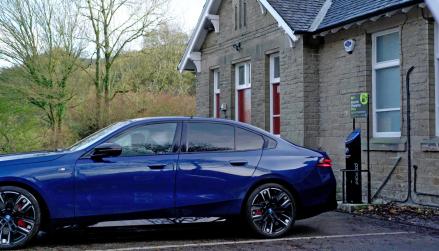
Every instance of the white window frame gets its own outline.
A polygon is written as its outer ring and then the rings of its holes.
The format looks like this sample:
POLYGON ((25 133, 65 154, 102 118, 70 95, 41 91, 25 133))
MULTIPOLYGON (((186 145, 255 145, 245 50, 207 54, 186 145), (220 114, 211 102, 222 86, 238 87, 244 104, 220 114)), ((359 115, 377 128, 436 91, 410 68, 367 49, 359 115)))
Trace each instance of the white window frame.
MULTIPOLYGON (((401 70, 400 58, 383 62, 377 62, 377 39, 378 37, 394 33, 398 33, 401 37, 401 32, 399 28, 395 28, 372 34, 372 97, 373 105, 372 109, 373 115, 373 129, 374 137, 401 137, 401 127, 399 132, 377 132, 377 112, 381 112, 398 111, 401 113, 401 109, 402 103, 401 103, 399 108, 395 108, 379 109, 376 108, 377 101, 376 84, 376 70, 394 67, 398 66, 401 70)), ((401 122, 403 117, 400 114, 401 122)))
POLYGON ((214 69, 213 72, 213 117, 216 118, 217 118, 217 108, 218 110, 217 103, 217 94, 220 94, 221 92, 219 86, 219 73, 220 75, 219 69, 214 69))
MULTIPOLYGON (((274 110, 274 106, 273 101, 274 103, 273 96, 273 84, 280 84, 280 76, 276 78, 274 76, 274 68, 275 64, 274 63, 274 59, 278 56, 280 60, 280 55, 279 53, 275 53, 271 55, 270 56, 270 88, 269 86, 270 92, 270 132, 273 133, 274 133, 274 127, 273 123, 274 115, 273 116, 274 110)), ((281 135, 276 135, 279 136, 281 135)))
POLYGON ((436 130, 435 135, 439 137, 439 25, 436 21, 435 23, 434 32, 434 51, 435 79, 435 124, 436 130))
POLYGON ((248 62, 240 63, 235 65, 235 120, 239 122, 239 108, 238 91, 240 90, 247 89, 251 89, 251 64, 248 60, 248 62), (239 85, 239 68, 244 65, 244 85, 239 85))

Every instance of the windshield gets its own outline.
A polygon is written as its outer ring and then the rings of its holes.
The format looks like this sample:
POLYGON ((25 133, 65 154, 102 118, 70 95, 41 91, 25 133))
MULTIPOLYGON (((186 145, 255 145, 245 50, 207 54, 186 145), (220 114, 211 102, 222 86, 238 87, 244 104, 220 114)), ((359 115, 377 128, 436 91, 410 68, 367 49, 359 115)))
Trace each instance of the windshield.
POLYGON ((124 121, 126 122, 121 122, 113 124, 94 133, 83 139, 79 141, 69 148, 68 149, 68 150, 73 151, 83 150, 84 149, 95 143, 114 131, 121 128, 126 125, 129 124, 129 121, 124 121))

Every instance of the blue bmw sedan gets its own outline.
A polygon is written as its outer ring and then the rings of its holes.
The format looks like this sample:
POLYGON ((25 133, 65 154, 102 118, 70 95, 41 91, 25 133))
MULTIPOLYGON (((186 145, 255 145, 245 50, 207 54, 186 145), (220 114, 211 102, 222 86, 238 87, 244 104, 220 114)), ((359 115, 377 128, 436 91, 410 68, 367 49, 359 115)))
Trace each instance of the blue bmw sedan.
POLYGON ((287 233, 296 221, 336 208, 336 182, 332 171, 330 158, 324 153, 298 146, 252 126, 228 120, 180 117, 135 119, 114 124, 80 141, 68 149, 51 152, 42 152, 0 156, 0 248, 18 248, 29 242, 39 230, 72 225, 86 226, 105 221, 153 218, 204 217, 239 218, 260 237, 275 238, 287 233))

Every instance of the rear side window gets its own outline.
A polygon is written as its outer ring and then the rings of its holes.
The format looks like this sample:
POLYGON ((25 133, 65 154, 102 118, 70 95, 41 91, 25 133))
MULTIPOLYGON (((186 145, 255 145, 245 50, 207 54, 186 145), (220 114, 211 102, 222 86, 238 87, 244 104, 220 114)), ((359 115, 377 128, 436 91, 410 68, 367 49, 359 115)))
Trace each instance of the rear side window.
POLYGON ((188 152, 205 152, 228 151, 233 151, 235 138, 234 133, 234 127, 229 125, 210 123, 187 123, 187 140, 188 152))
POLYGON ((254 133, 237 127, 236 130, 236 150, 239 151, 258 150, 262 149, 264 145, 264 141, 263 137, 259 135, 254 133))

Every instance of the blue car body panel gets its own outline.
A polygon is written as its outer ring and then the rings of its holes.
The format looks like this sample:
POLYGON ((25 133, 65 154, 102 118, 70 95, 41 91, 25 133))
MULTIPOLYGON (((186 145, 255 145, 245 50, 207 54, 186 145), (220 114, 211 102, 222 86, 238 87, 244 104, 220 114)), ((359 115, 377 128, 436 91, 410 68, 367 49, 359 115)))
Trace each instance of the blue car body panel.
MULTIPOLYGON (((308 217, 335 208, 335 179, 331 168, 317 168, 316 163, 327 154, 300 147, 276 137, 260 129, 234 121, 180 117, 131 120, 82 149, 72 151, 37 153, 0 156, 0 185, 17 185, 31 190, 44 204, 48 211, 52 224, 64 224, 110 220, 156 217, 204 216, 226 216, 239 214, 247 195, 256 185, 268 182, 278 182, 288 187, 295 196, 300 218, 308 217), (248 129, 276 143, 274 147, 266 147, 260 150, 224 152, 196 153, 186 153, 178 146, 176 152, 163 155, 106 158, 102 161, 96 162, 89 157, 93 149, 107 140, 130 128, 152 123, 175 122, 179 124, 177 134, 184 136, 183 124, 194 121, 224 123, 248 129), (164 168, 157 170, 149 167, 162 164, 164 168)), ((181 145, 179 136, 177 146, 181 145)))

